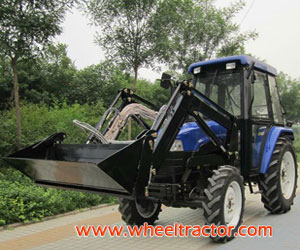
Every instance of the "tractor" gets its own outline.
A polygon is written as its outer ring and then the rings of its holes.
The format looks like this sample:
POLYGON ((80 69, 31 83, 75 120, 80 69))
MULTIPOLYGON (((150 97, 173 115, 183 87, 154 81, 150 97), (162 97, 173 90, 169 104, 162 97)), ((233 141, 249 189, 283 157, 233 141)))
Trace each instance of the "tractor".
POLYGON ((265 208, 273 214, 280 214, 289 211, 296 195, 297 179, 297 162, 292 143, 294 138, 291 122, 285 120, 284 116, 285 112, 281 104, 276 83, 276 69, 264 63, 245 55, 240 55, 198 62, 191 65, 188 70, 192 80, 176 81, 166 73, 161 77, 161 87, 172 89, 170 99, 166 105, 159 107, 135 94, 131 89, 125 88, 119 91, 114 101, 95 126, 75 120, 74 123, 90 133, 84 144, 63 144, 66 133, 60 132, 6 157, 5 160, 31 178, 39 185, 105 194, 119 197, 119 210, 124 221, 131 225, 153 224, 158 218, 162 206, 179 207, 202 208, 206 224, 224 225, 233 227, 232 236, 211 236, 213 241, 224 242, 233 239, 242 221, 245 202, 245 187, 249 187, 250 193, 259 193, 265 208), (123 131, 129 119, 142 128, 133 140, 121 140, 123 131))

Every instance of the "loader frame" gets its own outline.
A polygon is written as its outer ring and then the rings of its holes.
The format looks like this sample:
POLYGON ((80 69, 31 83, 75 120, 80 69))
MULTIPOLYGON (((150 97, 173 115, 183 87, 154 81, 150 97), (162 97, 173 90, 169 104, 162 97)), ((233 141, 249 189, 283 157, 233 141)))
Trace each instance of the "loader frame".
MULTIPOLYGON (((151 128, 145 135, 138 175, 135 190, 135 196, 140 197, 154 197, 162 200, 176 198, 172 200, 172 205, 183 206, 199 206, 202 202, 188 201, 181 194, 192 191, 185 186, 189 177, 192 172, 198 172, 201 166, 217 166, 226 164, 233 165, 238 155, 238 149, 234 139, 236 136, 239 128, 237 119, 232 115, 202 94, 194 88, 192 82, 184 81, 178 85, 172 96, 167 106, 166 113, 153 123, 151 128), (214 153, 206 154, 194 152, 170 152, 170 149, 175 139, 177 134, 188 115, 192 116, 196 121, 198 125, 206 134, 211 141, 214 149, 214 153), (180 181, 176 183, 157 183, 153 182, 152 178, 159 174, 168 155, 171 159, 175 159, 179 156, 183 160, 185 167, 184 173, 180 181), (217 122, 227 129, 227 135, 225 144, 219 139, 207 125, 201 116, 199 110, 206 116, 211 117, 217 122), (182 197, 178 198, 178 194, 182 197)), ((198 196, 198 201, 205 197, 198 196)))

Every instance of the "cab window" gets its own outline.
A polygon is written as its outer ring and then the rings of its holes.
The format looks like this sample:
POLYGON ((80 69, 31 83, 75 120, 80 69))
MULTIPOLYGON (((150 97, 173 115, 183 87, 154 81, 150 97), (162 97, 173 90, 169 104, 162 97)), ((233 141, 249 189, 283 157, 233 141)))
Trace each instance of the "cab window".
POLYGON ((272 103, 272 107, 274 118, 274 122, 276 123, 283 124, 282 113, 282 111, 277 87, 275 77, 269 75, 268 78, 270 90, 271 97, 272 103))
POLYGON ((255 72, 255 81, 253 85, 252 85, 254 89, 254 97, 252 107, 252 116, 255 118, 269 118, 268 106, 267 105, 266 86, 266 75, 262 73, 258 72, 255 72))

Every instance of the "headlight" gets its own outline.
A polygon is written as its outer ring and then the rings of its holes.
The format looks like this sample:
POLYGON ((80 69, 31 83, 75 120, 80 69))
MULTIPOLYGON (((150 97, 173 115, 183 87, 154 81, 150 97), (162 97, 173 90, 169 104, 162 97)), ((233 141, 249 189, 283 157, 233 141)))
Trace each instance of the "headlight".
POLYGON ((196 74, 200 73, 201 71, 201 67, 197 67, 193 69, 193 73, 196 74))
POLYGON ((181 140, 175 140, 170 150, 171 151, 183 151, 183 145, 181 140))

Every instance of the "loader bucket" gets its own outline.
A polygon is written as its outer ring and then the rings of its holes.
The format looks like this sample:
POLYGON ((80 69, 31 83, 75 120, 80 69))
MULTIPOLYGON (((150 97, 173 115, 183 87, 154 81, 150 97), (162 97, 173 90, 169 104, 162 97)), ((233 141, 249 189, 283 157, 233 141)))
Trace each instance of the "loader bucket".
POLYGON ((75 189, 85 191, 92 191, 110 195, 131 197, 132 195, 134 184, 136 180, 137 170, 144 138, 128 143, 100 144, 60 144, 54 143, 57 138, 58 134, 55 134, 42 141, 10 155, 4 158, 4 160, 34 180, 37 184, 51 186, 60 188, 75 189))

